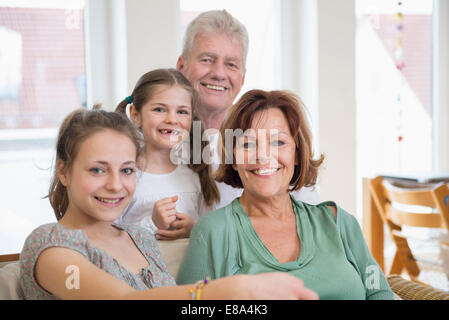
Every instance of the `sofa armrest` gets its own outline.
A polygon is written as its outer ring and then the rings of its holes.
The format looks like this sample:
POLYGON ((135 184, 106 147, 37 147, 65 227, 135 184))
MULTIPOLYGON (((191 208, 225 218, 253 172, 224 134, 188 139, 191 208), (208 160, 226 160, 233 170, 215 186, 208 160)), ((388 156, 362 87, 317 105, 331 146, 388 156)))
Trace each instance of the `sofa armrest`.
POLYGON ((424 284, 408 280, 399 275, 388 275, 387 279, 392 290, 399 297, 404 300, 449 300, 449 292, 443 291, 424 284))
POLYGON ((20 299, 19 276, 20 278, 20 266, 18 261, 14 262, 11 262, 0 268, 0 300, 16 300, 20 299))

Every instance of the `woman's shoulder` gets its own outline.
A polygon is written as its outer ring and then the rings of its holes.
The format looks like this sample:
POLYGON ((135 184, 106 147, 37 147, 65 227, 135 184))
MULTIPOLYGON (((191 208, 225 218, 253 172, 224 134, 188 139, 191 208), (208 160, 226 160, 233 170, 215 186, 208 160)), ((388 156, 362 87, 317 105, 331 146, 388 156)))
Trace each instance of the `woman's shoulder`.
POLYGON ((340 229, 344 229, 346 230, 355 228, 359 228, 360 226, 356 217, 348 212, 340 206, 334 201, 325 201, 315 205, 305 204, 308 208, 314 208, 314 211, 317 212, 326 213, 333 216, 334 220, 340 229))
POLYGON ((196 230, 200 230, 203 232, 209 230, 214 232, 218 232, 218 231, 227 229, 230 225, 230 217, 231 219, 230 213, 232 210, 232 203, 228 205, 210 212, 200 217, 196 223, 194 227, 196 230))
POLYGON ((304 208, 309 211, 316 212, 326 212, 330 210, 332 212, 338 211, 338 207, 336 203, 332 201, 325 201, 314 204, 309 203, 298 199, 291 194, 291 198, 293 202, 294 205, 299 208, 304 208), (335 211, 332 209, 330 208, 335 208, 335 211))
POLYGON ((223 207, 212 211, 203 216, 199 219, 197 223, 200 223, 206 225, 213 224, 219 222, 223 222, 227 220, 228 209, 227 209, 230 205, 223 207))
POLYGON ((334 221, 339 224, 341 222, 352 223, 356 220, 354 216, 350 214, 336 203, 335 201, 324 201, 317 204, 310 204, 293 198, 296 206, 301 206, 307 209, 307 211, 316 213, 317 214, 324 214, 333 217, 334 221))

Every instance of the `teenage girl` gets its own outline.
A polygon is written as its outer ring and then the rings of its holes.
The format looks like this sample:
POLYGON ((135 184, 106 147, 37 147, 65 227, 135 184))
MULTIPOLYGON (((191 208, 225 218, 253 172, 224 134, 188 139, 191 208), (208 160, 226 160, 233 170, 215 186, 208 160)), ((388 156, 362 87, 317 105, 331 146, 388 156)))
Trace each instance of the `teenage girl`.
POLYGON ((133 196, 135 186, 137 163, 140 147, 139 136, 131 122, 122 115, 112 112, 82 109, 73 112, 64 120, 58 135, 56 151, 56 165, 48 196, 58 222, 43 225, 34 230, 26 240, 20 256, 21 275, 20 285, 24 299, 185 299, 193 298, 216 299, 300 299, 317 298, 316 294, 305 288, 300 280, 285 273, 275 273, 256 275, 241 275, 190 285, 176 286, 163 261, 154 236, 139 226, 120 226, 113 223, 118 218, 133 196))
POLYGON ((135 195, 121 217, 120 222, 127 224, 135 224, 145 227, 154 233, 158 239, 172 239, 189 237, 191 229, 199 217, 215 209, 214 205, 219 201, 220 197, 218 189, 214 180, 211 175, 210 165, 203 161, 199 164, 195 164, 193 160, 193 124, 201 126, 201 122, 195 115, 197 96, 195 91, 188 80, 177 69, 158 69, 144 74, 138 81, 131 95, 122 101, 116 108, 116 112, 125 114, 128 106, 130 118, 143 134, 145 144, 144 153, 139 159, 142 169, 137 178, 137 187, 135 195), (178 164, 173 158, 174 148, 178 147, 180 141, 187 142, 188 149, 190 155, 187 160, 188 164, 178 164))

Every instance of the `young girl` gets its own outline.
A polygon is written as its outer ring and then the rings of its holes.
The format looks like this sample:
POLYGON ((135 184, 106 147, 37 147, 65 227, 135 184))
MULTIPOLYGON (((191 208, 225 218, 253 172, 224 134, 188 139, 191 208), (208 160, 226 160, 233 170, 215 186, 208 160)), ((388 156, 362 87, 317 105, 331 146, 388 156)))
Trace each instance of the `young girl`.
POLYGON ((174 69, 158 69, 144 74, 137 83, 131 95, 125 99, 117 106, 116 111, 125 114, 128 104, 130 117, 134 123, 142 132, 145 143, 145 152, 139 160, 143 168, 137 179, 137 189, 135 195, 121 217, 120 222, 127 224, 136 224, 144 227, 152 231, 158 239, 172 239, 189 237, 191 228, 200 216, 214 210, 214 204, 219 201, 220 197, 215 181, 211 176, 211 167, 205 163, 194 164, 192 160, 193 156, 193 137, 190 137, 190 155, 189 164, 176 164, 171 157, 172 150, 181 141, 185 141, 185 135, 192 135, 194 120, 202 124, 194 114, 197 102, 196 92, 186 78, 178 71, 174 69))
POLYGON ((279 299, 316 298, 315 294, 304 288, 301 282, 285 274, 268 274, 256 276, 242 275, 199 284, 191 289, 192 285, 176 286, 163 261, 154 236, 137 226, 120 226, 113 223, 128 204, 133 195, 135 187, 135 175, 140 147, 138 134, 129 120, 117 113, 82 109, 73 112, 65 119, 60 129, 57 142, 55 171, 48 196, 58 222, 40 226, 27 238, 20 256, 21 275, 20 285, 24 299, 185 299, 202 297, 206 299, 279 299))

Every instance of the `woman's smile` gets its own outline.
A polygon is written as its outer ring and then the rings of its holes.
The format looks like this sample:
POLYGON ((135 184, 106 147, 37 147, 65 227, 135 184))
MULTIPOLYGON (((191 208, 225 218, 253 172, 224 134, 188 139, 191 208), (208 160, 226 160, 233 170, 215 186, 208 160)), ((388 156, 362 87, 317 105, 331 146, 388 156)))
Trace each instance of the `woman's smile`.
POLYGON ((280 169, 281 168, 257 168, 259 169, 250 170, 251 172, 257 176, 266 177, 270 177, 276 174, 280 169))

